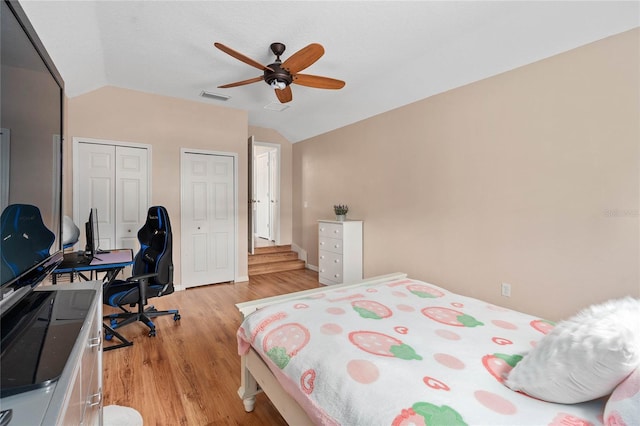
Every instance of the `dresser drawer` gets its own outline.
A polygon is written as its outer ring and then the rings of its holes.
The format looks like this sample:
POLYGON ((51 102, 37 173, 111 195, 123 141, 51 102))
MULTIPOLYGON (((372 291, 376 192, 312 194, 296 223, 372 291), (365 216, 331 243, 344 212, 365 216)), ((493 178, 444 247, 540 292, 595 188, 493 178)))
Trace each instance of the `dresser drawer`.
POLYGON ((324 251, 322 250, 330 251, 334 253, 343 254, 343 241, 339 239, 323 237, 319 237, 319 251, 324 251))
POLYGON ((319 227, 319 237, 326 237, 330 238, 343 239, 343 227, 341 224, 320 222, 319 227))
POLYGON ((342 281, 343 275, 343 258, 341 254, 321 250, 319 253, 319 276, 333 281, 339 283, 342 281))

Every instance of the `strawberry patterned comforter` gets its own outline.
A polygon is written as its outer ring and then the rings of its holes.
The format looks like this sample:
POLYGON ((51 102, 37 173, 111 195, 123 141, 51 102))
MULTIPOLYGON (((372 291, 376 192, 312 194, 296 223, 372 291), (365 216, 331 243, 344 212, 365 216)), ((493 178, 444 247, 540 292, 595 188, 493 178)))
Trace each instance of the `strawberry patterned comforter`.
POLYGON ((238 331, 239 353, 246 354, 251 346, 257 350, 283 386, 300 404, 317 424, 364 425, 537 425, 570 426, 602 424, 603 401, 566 405, 543 402, 513 391, 502 384, 505 376, 530 348, 553 327, 553 323, 541 319, 452 293, 439 287, 416 280, 404 279, 374 285, 342 290, 328 288, 325 293, 265 307, 247 316, 238 331))

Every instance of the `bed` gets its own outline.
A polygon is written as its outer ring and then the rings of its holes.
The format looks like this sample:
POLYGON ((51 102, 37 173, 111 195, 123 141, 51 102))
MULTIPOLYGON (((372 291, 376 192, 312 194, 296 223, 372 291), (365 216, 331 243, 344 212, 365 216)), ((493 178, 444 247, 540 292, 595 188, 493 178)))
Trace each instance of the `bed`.
POLYGON ((248 413, 253 410, 256 394, 263 390, 290 425, 318 424, 329 425, 548 425, 559 426, 598 425, 603 423, 604 398, 577 404, 560 404, 545 402, 508 388, 503 383, 510 370, 555 325, 548 321, 450 292, 438 286, 409 278, 403 273, 377 277, 360 282, 315 289, 238 304, 244 319, 238 330, 238 349, 242 359, 240 396, 248 413))

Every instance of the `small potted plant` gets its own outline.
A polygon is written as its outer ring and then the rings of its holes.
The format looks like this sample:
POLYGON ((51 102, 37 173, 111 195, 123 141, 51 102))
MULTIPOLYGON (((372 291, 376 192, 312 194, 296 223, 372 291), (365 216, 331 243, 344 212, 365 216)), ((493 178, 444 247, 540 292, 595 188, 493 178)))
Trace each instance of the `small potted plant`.
POLYGON ((343 221, 346 219, 346 215, 349 209, 347 205, 343 205, 339 204, 338 205, 334 205, 334 211, 336 216, 336 220, 339 221, 343 221))

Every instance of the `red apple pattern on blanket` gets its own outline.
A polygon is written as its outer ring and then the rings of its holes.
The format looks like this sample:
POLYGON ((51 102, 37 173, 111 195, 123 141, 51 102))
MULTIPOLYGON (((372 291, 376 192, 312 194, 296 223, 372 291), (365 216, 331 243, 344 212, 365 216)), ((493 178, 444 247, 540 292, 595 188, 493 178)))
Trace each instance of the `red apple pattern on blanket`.
POLYGON ((457 426, 466 426, 467 424, 458 412, 446 405, 440 406, 425 402, 416 402, 411 408, 403 409, 399 415, 392 421, 392 426, 432 426, 436 425, 457 426))
POLYGON ((288 323, 282 325, 268 333, 263 340, 263 347, 264 351, 267 355, 279 368, 283 369, 296 354, 309 342, 310 334, 307 328, 297 323, 288 323))
POLYGON ((421 310, 424 315, 433 320, 446 325, 462 327, 470 327, 483 326, 484 324, 473 317, 465 314, 459 311, 447 308, 437 307, 428 307, 421 310))
POLYGON ((397 358, 407 360, 422 360, 421 356, 417 354, 413 348, 405 344, 400 340, 382 333, 370 331, 357 331, 349 333, 349 340, 357 347, 362 350, 375 355, 397 358))
POLYGON ((485 368, 501 383, 503 383, 509 373, 523 357, 520 355, 510 355, 499 353, 486 355, 482 358, 482 362, 485 368))
POLYGON ((380 319, 387 318, 392 316, 392 311, 386 306, 380 303, 374 301, 364 300, 359 300, 351 303, 354 310, 363 318, 376 319, 380 319))
POLYGON ((438 298, 444 296, 443 292, 435 288, 429 286, 418 284, 407 285, 407 289, 413 294, 419 297, 424 298, 438 298))
POLYGON ((546 335, 547 334, 555 327, 555 323, 552 322, 547 320, 537 319, 539 320, 534 320, 530 322, 530 325, 536 330, 546 335))

